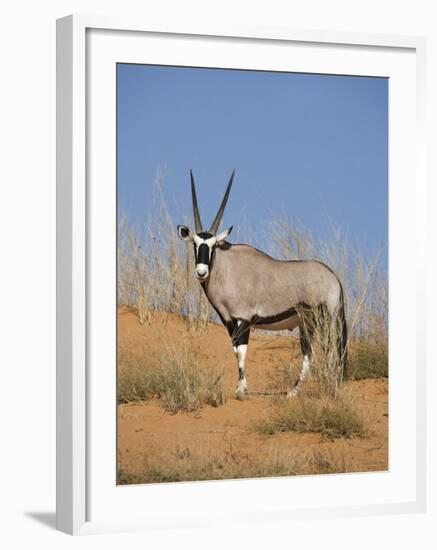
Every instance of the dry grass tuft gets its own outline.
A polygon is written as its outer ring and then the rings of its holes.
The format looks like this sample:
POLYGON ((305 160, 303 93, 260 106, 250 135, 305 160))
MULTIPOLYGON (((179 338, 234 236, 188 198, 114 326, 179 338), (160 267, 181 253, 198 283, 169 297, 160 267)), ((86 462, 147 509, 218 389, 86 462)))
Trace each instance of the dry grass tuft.
POLYGON ((351 457, 346 455, 346 453, 336 454, 327 449, 322 450, 316 448, 309 459, 308 466, 311 472, 317 474, 327 474, 344 473, 360 471, 364 471, 364 466, 355 462, 351 457))
POLYGON ((207 363, 200 366, 187 346, 182 344, 174 344, 169 346, 157 363, 144 364, 127 350, 121 349, 118 355, 118 402, 123 403, 148 400, 154 398, 160 398, 162 406, 166 411, 173 414, 181 411, 188 412, 196 412, 205 405, 218 406, 224 404, 226 399, 223 382, 223 368, 216 365, 207 363))
POLYGON ((318 398, 302 396, 295 398, 280 398, 273 403, 270 414, 255 426, 258 432, 270 435, 283 432, 318 433, 329 439, 344 438, 350 438, 354 436, 363 437, 367 436, 369 432, 366 422, 355 407, 349 397, 339 395, 336 399, 318 398))
POLYGON ((150 359, 150 362, 140 361, 132 352, 122 347, 118 349, 117 374, 117 397, 118 403, 127 403, 139 401, 145 401, 160 396, 163 390, 162 381, 158 374, 159 364, 150 359))
POLYGON ((176 413, 180 411, 195 412, 205 405, 218 406, 223 404, 226 400, 223 385, 223 369, 213 365, 200 365, 185 346, 174 346, 167 353, 159 370, 159 374, 163 387, 161 394, 163 408, 170 413, 176 413))
POLYGON ((388 349, 386 344, 376 344, 365 342, 353 342, 349 347, 349 365, 347 378, 350 380, 358 380, 372 378, 388 378, 388 349))

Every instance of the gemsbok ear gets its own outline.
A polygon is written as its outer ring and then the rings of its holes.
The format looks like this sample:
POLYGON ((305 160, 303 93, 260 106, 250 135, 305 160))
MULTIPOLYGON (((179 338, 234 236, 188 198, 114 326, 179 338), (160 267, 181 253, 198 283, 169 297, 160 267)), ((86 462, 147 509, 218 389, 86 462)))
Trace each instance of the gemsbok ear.
POLYGON ((219 234, 216 237, 217 244, 219 244, 223 243, 226 238, 228 237, 231 232, 233 228, 233 226, 230 226, 229 228, 223 231, 219 234))
POLYGON ((177 231, 180 238, 185 241, 191 240, 191 233, 190 229, 186 226, 182 225, 178 225, 177 227, 177 231))

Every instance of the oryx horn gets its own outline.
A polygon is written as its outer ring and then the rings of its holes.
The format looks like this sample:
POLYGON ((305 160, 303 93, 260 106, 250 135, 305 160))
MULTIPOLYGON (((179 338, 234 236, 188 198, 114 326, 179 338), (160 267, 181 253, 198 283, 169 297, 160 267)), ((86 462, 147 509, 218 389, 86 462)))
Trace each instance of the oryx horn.
POLYGON ((209 230, 210 233, 215 234, 219 227, 229 195, 231 188, 235 172, 235 168, 231 175, 226 191, 221 204, 218 210, 214 220, 209 230))
POLYGON ((195 225, 195 229, 196 233, 198 233, 202 232, 202 225, 198 206, 195 185, 193 175, 191 170, 190 169, 191 184, 192 198, 193 212, 195 225))

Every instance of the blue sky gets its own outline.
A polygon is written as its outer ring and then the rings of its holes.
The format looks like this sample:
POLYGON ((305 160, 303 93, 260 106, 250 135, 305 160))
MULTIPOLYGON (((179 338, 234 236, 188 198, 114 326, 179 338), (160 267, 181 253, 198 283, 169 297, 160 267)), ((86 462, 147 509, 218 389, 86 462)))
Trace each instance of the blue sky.
POLYGON ((317 234, 323 235, 328 218, 341 226, 370 253, 387 246, 388 174, 388 80, 383 78, 341 76, 118 64, 117 82, 118 130, 117 138, 119 210, 141 224, 151 206, 153 183, 157 169, 163 174, 164 195, 176 223, 182 222, 182 213, 191 214, 191 198, 189 190, 189 169, 193 168, 204 225, 211 223, 233 168, 237 170, 225 217, 227 224, 263 227, 273 214, 299 219, 317 234))

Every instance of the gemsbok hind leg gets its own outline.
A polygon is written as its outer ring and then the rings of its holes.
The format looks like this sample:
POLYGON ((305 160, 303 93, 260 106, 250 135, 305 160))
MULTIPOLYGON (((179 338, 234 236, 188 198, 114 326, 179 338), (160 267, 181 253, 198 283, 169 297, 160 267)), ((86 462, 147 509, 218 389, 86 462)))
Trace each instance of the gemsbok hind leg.
POLYGON ((250 324, 246 321, 242 320, 238 320, 226 324, 231 337, 234 351, 237 360, 239 380, 236 390, 236 399, 242 399, 248 393, 246 376, 245 371, 245 363, 247 351, 250 332, 250 324))
POLYGON ((293 397, 298 394, 305 379, 310 369, 311 364, 313 356, 312 345, 313 331, 311 327, 307 324, 301 323, 299 328, 300 334, 300 343, 302 355, 302 365, 299 377, 294 386, 287 394, 289 397, 293 397))

